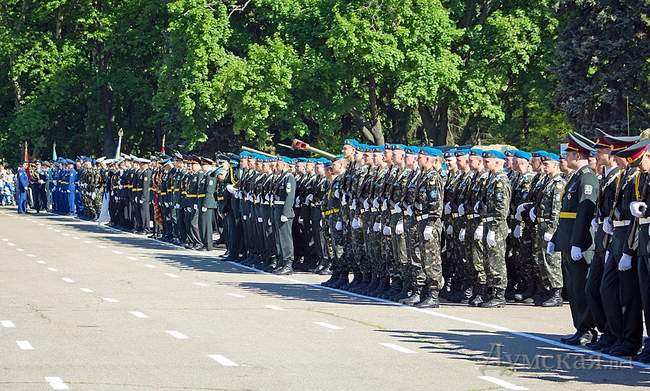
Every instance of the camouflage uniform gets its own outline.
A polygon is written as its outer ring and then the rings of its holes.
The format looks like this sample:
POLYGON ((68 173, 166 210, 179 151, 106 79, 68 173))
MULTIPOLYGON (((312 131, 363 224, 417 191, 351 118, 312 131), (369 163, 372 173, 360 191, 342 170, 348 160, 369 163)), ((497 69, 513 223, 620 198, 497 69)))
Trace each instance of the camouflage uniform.
POLYGON ((535 207, 535 211, 537 219, 538 230, 533 249, 536 255, 535 259, 537 263, 537 274, 540 278, 545 289, 558 289, 563 286, 561 258, 560 253, 547 254, 546 250, 548 241, 551 239, 557 228, 561 206, 561 196, 567 181, 559 174, 548 179, 546 186, 542 190, 540 200, 535 207))

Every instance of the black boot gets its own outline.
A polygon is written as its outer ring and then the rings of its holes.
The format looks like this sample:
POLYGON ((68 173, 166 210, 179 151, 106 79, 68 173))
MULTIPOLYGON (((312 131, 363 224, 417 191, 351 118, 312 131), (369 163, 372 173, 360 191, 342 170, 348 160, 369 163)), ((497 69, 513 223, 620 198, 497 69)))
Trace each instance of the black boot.
POLYGON ((353 279, 346 286, 342 286, 340 289, 351 291, 355 288, 360 285, 362 280, 363 280, 363 275, 360 271, 359 269, 354 269, 353 272, 353 279))
POLYGON ((333 283, 330 287, 333 288, 338 289, 342 289, 342 287, 349 285, 349 272, 347 269, 343 270, 342 270, 339 276, 339 279, 333 283))
POLYGON ((402 289, 397 293, 389 298, 391 301, 398 302, 409 297, 409 293, 412 289, 412 285, 410 281, 403 279, 402 282, 402 289))
POLYGON ((500 308, 506 306, 505 293, 504 289, 499 288, 495 288, 492 297, 488 301, 481 304, 480 307, 485 308, 500 308))
POLYGON ((329 279, 321 284, 322 286, 329 287, 340 278, 340 273, 338 272, 333 272, 329 279))
POLYGON ((322 275, 331 275, 332 273, 331 265, 328 262, 325 267, 318 271, 317 274, 322 275))
POLYGON ((274 272, 274 274, 279 275, 289 275, 293 273, 292 262, 293 261, 287 261, 287 262, 283 267, 278 270, 274 272))
POLYGON ((414 305, 420 302, 421 300, 422 288, 418 286, 414 286, 411 295, 406 298, 399 300, 400 303, 406 305, 414 305))
POLYGON ((380 281, 379 276, 375 273, 371 273, 370 280, 363 290, 362 290, 357 293, 364 295, 368 295, 372 292, 377 289, 378 286, 380 281))
POLYGON ((371 281, 371 273, 366 272, 368 273, 363 273, 363 277, 359 285, 355 286, 351 291, 355 293, 360 293, 365 291, 369 285, 371 281))
POLYGON ((540 304, 540 306, 545 307, 552 307, 561 306, 563 305, 563 301, 561 295, 561 290, 558 288, 552 288, 549 293, 548 298, 540 304))
POLYGON ((400 292, 402 289, 402 282, 401 278, 397 277, 391 279, 391 281, 390 288, 379 295, 380 298, 388 299, 393 296, 400 292))
POLYGON ((375 290, 367 292, 370 297, 371 296, 375 297, 379 297, 390 288, 390 277, 385 275, 382 275, 378 277, 379 282, 375 290))
POLYGON ((470 299, 469 304, 470 306, 474 306, 475 307, 479 306, 485 301, 484 298, 486 290, 486 289, 485 285, 478 285, 476 289, 475 290, 474 296, 470 299))
POLYGON ((421 308, 437 308, 440 306, 439 299, 439 292, 436 290, 428 290, 427 294, 424 297, 421 302, 417 303, 414 307, 421 308))
POLYGON ((535 284, 534 279, 530 278, 526 280, 526 288, 523 292, 519 293, 516 293, 514 296, 515 300, 521 302, 525 302, 528 300, 532 298, 535 292, 535 284))

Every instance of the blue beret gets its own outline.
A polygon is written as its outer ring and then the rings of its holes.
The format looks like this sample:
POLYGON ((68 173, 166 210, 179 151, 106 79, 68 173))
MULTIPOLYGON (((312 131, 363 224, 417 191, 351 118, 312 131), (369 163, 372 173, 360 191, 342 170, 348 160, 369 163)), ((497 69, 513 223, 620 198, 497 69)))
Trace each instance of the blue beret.
POLYGON ((359 143, 357 140, 353 139, 347 139, 344 141, 344 145, 348 145, 351 146, 356 149, 359 145, 359 143))
POLYGON ((528 160, 530 160, 532 156, 531 153, 525 151, 517 150, 513 152, 512 156, 523 159, 528 160))
POLYGON ((502 152, 497 150, 487 150, 489 151, 484 151, 483 156, 485 158, 490 158, 505 159, 506 155, 502 152))
POLYGON ((444 155, 442 151, 436 148, 430 147, 424 147, 420 148, 420 153, 431 156, 438 157, 443 157, 444 155))
POLYGON ((560 157, 558 154, 547 152, 545 155, 541 157, 542 161, 546 161, 549 160, 554 161, 558 161, 559 163, 560 157))
POLYGON ((445 158, 450 157, 454 157, 455 155, 456 149, 455 149, 451 148, 453 149, 449 149, 443 153, 445 158))
POLYGON ((547 152, 543 150, 539 150, 532 153, 532 157, 534 157, 541 158, 547 154, 547 152))
POLYGON ((472 148, 471 150, 470 148, 469 154, 472 156, 478 156, 482 157, 484 152, 482 149, 476 148, 472 148))
POLYGON ((506 157, 516 156, 517 149, 507 149, 504 153, 506 157))
POLYGON ((465 149, 455 149, 454 155, 457 157, 461 156, 465 156, 469 155, 470 151, 471 150, 465 149))
POLYGON ((415 155, 419 154, 420 150, 420 147, 416 146, 407 146, 404 148, 407 154, 413 154, 415 155))

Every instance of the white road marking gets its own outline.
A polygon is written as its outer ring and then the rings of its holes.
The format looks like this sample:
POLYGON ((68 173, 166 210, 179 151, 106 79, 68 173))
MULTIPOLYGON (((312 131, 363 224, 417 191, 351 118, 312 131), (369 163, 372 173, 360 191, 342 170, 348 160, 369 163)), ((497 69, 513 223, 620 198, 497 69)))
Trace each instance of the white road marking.
POLYGON ((51 227, 47 227, 48 230, 52 230, 55 228, 51 227))
POLYGON ((44 226, 44 224, 43 223, 39 223, 39 226, 44 226))
POLYGON ((195 282, 194 285, 203 287, 207 287, 208 285, 208 284, 200 282, 195 282))
POLYGON ((413 354, 416 352, 414 351, 409 349, 395 344, 389 343, 381 343, 381 345, 397 351, 402 353, 413 354))
POLYGON ((6 243, 10 246, 15 246, 15 244, 11 242, 6 243))
POLYGON ((59 271, 55 268, 50 267, 49 269, 48 267, 48 270, 54 272, 59 271))
POLYGON ((96 246, 101 249, 104 249, 108 247, 101 245, 96 246))
POLYGON ((62 233, 62 235, 68 237, 66 236, 70 236, 70 234, 66 233, 62 233))
POLYGON ((136 261, 138 259, 136 257, 128 256, 127 258, 130 260, 136 261))
POLYGON ((155 266, 151 264, 145 264, 144 266, 148 268, 155 268, 155 266))
POLYGON ((0 325, 5 328, 15 328, 15 324, 10 320, 2 320, 1 322, 0 320, 0 325))
POLYGON ((19 252, 24 252, 25 250, 21 248, 20 248, 15 249, 19 252))
POLYGON ((228 296, 239 298, 244 298, 245 296, 239 294, 233 293, 227 293, 228 296))
POLYGON ((86 293, 93 293, 94 291, 92 289, 88 288, 80 288, 80 290, 86 293))
POLYGON ((21 340, 17 341, 16 342, 16 343, 21 350, 34 350, 34 348, 29 341, 21 340))
POLYGON ((238 366, 236 363, 222 355, 216 354, 208 355, 208 357, 209 357, 223 366, 228 367, 234 367, 238 366))
POLYGON ((337 326, 324 322, 313 322, 313 323, 322 327, 334 330, 340 330, 343 328, 338 326, 337 326))
POLYGON ((179 276, 175 274, 171 273, 166 273, 164 274, 172 278, 179 278, 179 276))
POLYGON ((46 262, 42 260, 35 261, 39 264, 46 264, 46 262))
POLYGON ((188 339, 189 337, 177 331, 173 330, 166 330, 165 332, 170 335, 178 339, 188 339))
POLYGON ((130 311, 130 313, 134 316, 138 318, 144 319, 145 318, 149 318, 149 316, 141 312, 137 311, 130 311))
POLYGON ((92 242, 88 240, 86 240, 82 243, 87 244, 91 244, 92 242))
POLYGON ((26 254, 27 257, 37 257, 33 254, 26 254))
POLYGON ((71 237, 75 240, 79 240, 82 238, 75 236, 71 237))
POLYGON ((60 231, 62 230, 55 229, 54 231, 58 233, 62 232, 60 231))
POLYGON ((265 307, 270 309, 273 310, 278 311, 282 311, 285 310, 281 307, 274 305, 265 305, 265 307))
POLYGON ((45 377, 45 381, 49 384, 52 389, 57 390, 69 390, 69 388, 63 381, 60 377, 45 377))
POLYGON ((72 279, 68 277, 63 277, 62 280, 67 283, 73 283, 76 282, 72 279))
POLYGON ((117 299, 111 298, 103 298, 104 301, 112 303, 116 303, 119 302, 117 299))
POLYGON ((528 390, 528 388, 516 385, 500 379, 490 376, 479 376, 479 379, 481 379, 492 383, 500 386, 507 389, 512 390, 521 391, 528 390))
POLYGON ((122 254, 122 252, 118 250, 112 250, 112 253, 117 254, 122 254))
POLYGON ((8 239, 6 238, 2 238, 2 241, 8 241, 8 239))

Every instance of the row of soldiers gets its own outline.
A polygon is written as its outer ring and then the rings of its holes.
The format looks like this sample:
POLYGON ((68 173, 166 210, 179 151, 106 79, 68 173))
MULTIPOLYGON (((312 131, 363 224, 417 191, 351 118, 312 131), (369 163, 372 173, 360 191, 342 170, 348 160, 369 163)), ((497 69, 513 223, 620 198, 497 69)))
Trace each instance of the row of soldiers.
MULTIPOLYGON (((441 149, 391 144, 370 147, 348 139, 335 160, 278 158, 243 152, 235 163, 176 154, 153 161, 131 157, 106 160, 90 170, 99 170, 101 185, 84 184, 86 194, 103 185, 103 203, 113 224, 166 240, 195 249, 212 249, 212 235, 217 222, 228 251, 224 258, 280 274, 289 274, 296 268, 331 275, 322 285, 426 308, 437 307, 441 299, 486 308, 501 307, 513 300, 548 307, 563 305, 563 296, 569 300, 576 334, 562 341, 621 356, 637 355, 642 343, 643 308, 647 319, 650 312, 648 250, 647 184, 650 161, 646 141, 635 137, 615 137, 600 131, 596 143, 576 133, 568 135, 566 155, 537 151, 454 148, 441 149)), ((637 359, 650 360, 648 343, 637 359)))

